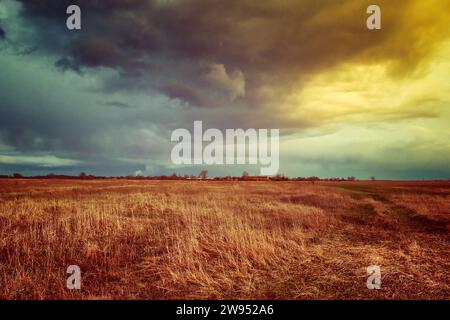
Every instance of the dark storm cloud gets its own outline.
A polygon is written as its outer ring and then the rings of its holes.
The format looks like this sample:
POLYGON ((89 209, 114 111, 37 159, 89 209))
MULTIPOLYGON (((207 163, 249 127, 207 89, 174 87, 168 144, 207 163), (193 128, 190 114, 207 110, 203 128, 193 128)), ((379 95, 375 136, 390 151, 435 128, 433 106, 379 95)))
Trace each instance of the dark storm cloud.
POLYGON ((79 74, 82 74, 82 72, 79 65, 71 60, 67 58, 61 58, 55 62, 55 67, 64 72, 64 71, 71 70, 79 74))
POLYGON ((63 152, 75 152, 81 155, 87 155, 91 154, 95 151, 95 147, 90 140, 93 135, 96 131, 97 117, 86 117, 82 113, 72 112, 64 108, 38 104, 33 108, 29 105, 34 101, 30 101, 25 104, 18 102, 13 102, 14 98, 6 96, 0 93, 0 97, 2 101, 2 106, 0 109, 0 124, 3 140, 10 145, 14 146, 16 150, 22 151, 57 150, 63 152), (48 109, 50 112, 41 112, 48 109), (41 110, 36 110, 38 106, 41 110))
POLYGON ((6 38, 6 34, 2 27, 0 25, 0 41, 5 40, 6 38))
POLYGON ((130 104, 122 102, 116 101, 110 101, 106 102, 100 103, 101 105, 108 106, 116 107, 121 108, 132 108, 132 106, 130 104))
MULTIPOLYGON (((63 70, 72 69, 78 72, 84 67, 107 67, 115 69, 127 76, 139 76, 157 71, 162 73, 153 78, 154 86, 171 97, 186 98, 188 103, 203 107, 206 100, 199 97, 199 83, 205 63, 223 64, 227 70, 238 69, 244 73, 246 84, 245 101, 248 108, 273 103, 290 91, 298 88, 300 81, 315 73, 345 62, 367 63, 389 61, 392 70, 397 76, 410 74, 433 50, 433 44, 446 37, 445 14, 432 17, 413 10, 419 2, 396 2, 380 0, 378 4, 383 8, 383 32, 369 32, 365 26, 366 9, 370 2, 357 0, 338 2, 333 0, 277 1, 232 0, 226 1, 175 0, 171 1, 155 0, 101 1, 81 0, 74 2, 70 0, 55 1, 49 0, 31 1, 21 0, 24 6, 23 15, 42 27, 44 21, 66 35, 45 43, 46 49, 64 55, 58 64, 63 70), (82 31, 77 33, 64 30, 66 17, 65 10, 69 4, 78 4, 82 10, 82 31), (174 82, 195 82, 189 86, 168 84, 174 82), (261 93, 263 88, 271 87, 271 96, 261 93), (415 22, 422 23, 422 28, 411 28, 415 22), (173 70, 182 63, 182 70, 173 70)), ((214 100, 215 88, 219 93, 223 88, 211 86, 208 100, 214 100)), ((447 5, 441 4, 443 10, 449 9, 447 5)))
POLYGON ((50 42, 45 40, 42 44, 45 49, 68 55, 76 62, 89 67, 102 66, 132 68, 154 68, 141 60, 154 45, 152 40, 155 36, 147 23, 135 19, 141 10, 148 11, 149 5, 144 1, 110 1, 106 2, 100 1, 31 1, 21 0, 23 7, 22 15, 33 23, 37 28, 41 29, 39 33, 46 38, 58 32, 60 37, 53 37, 50 42), (66 28, 66 8, 74 3, 82 7, 82 31, 69 32, 66 28), (66 45, 63 49, 62 44, 66 45))
POLYGON ((77 47, 73 51, 74 61, 74 65, 84 65, 90 67, 97 67, 101 66, 106 67, 117 68, 121 70, 126 74, 131 75, 139 75, 142 70, 142 72, 149 71, 155 71, 157 68, 153 64, 132 58, 127 54, 119 49, 113 42, 103 39, 90 39, 86 41, 83 40, 79 42, 77 47))
POLYGON ((160 86, 159 89, 169 97, 173 99, 179 99, 186 102, 191 106, 206 107, 212 107, 217 104, 210 100, 195 89, 180 83, 174 82, 169 82, 160 86))

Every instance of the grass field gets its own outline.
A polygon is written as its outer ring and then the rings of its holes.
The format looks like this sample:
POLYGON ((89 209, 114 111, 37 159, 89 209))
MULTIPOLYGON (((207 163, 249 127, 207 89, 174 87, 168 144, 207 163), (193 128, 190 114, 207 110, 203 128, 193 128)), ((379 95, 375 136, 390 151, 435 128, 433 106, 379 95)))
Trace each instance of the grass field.
POLYGON ((89 180, 44 180, 0 179, 0 299, 195 299, 214 298, 223 299, 450 299, 450 182, 321 182, 313 184, 302 182, 236 182, 189 181, 89 180), (373 264, 381 266, 382 290, 369 290, 366 286, 366 267, 373 264), (68 265, 79 265, 82 272, 82 290, 67 290, 66 285, 68 265))

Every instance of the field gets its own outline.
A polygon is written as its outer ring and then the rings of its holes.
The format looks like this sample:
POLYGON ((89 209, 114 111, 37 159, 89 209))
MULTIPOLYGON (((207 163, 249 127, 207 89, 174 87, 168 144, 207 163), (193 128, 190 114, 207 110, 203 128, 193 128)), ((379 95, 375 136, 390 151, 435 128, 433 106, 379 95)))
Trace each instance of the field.
POLYGON ((340 182, 249 182, 110 180, 50 180, 0 179, 0 299, 321 299, 450 299, 450 182, 386 182, 382 181, 340 182), (69 265, 79 265, 82 273, 82 290, 66 289, 66 270, 69 265), (366 288, 366 268, 370 265, 381 266, 382 287, 379 291, 366 288))

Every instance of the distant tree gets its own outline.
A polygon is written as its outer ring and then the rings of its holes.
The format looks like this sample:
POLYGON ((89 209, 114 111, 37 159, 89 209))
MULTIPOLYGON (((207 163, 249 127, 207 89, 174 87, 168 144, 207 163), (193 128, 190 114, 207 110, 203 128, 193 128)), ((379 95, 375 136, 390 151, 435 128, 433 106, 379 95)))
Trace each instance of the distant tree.
POLYGON ((22 174, 18 173, 13 173, 13 177, 16 178, 23 178, 22 174))
POLYGON ((208 171, 206 170, 202 170, 199 175, 199 178, 202 179, 207 179, 208 171))
POLYGON ((371 178, 372 181, 375 181, 376 179, 373 175, 371 178))
POLYGON ((81 172, 79 175, 79 178, 83 179, 87 178, 87 174, 85 172, 81 172))
POLYGON ((357 179, 353 176, 351 176, 346 179, 349 181, 354 181, 357 179))
POLYGON ((242 175, 242 179, 243 177, 244 179, 248 177, 249 175, 250 174, 246 171, 243 171, 242 175))
POLYGON ((143 177, 143 173, 142 170, 138 170, 134 171, 134 172, 132 176, 136 178, 141 178, 143 177))

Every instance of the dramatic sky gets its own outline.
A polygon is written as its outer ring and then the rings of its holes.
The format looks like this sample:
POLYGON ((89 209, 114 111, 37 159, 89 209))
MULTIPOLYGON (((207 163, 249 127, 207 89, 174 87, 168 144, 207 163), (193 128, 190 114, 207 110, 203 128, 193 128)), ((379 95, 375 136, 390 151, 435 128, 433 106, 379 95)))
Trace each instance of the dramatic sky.
POLYGON ((0 174, 19 172, 28 175, 53 173, 77 174, 81 171, 102 175, 126 175, 138 172, 144 174, 197 173, 204 168, 214 175, 239 175, 245 167, 251 173, 259 173, 258 167, 246 166, 205 167, 200 165, 188 167, 175 166, 170 162, 171 132, 178 127, 192 130, 194 120, 202 120, 205 128, 280 128, 280 171, 290 176, 355 176, 359 178, 424 179, 450 179, 450 32, 450 1, 437 0, 377 1, 353 0, 107 0, 0 0, 0 174), (71 4, 80 5, 82 12, 82 31, 69 31, 66 27, 66 8, 71 4), (371 4, 379 4, 382 15, 382 30, 368 30, 366 26, 366 7, 371 4))

